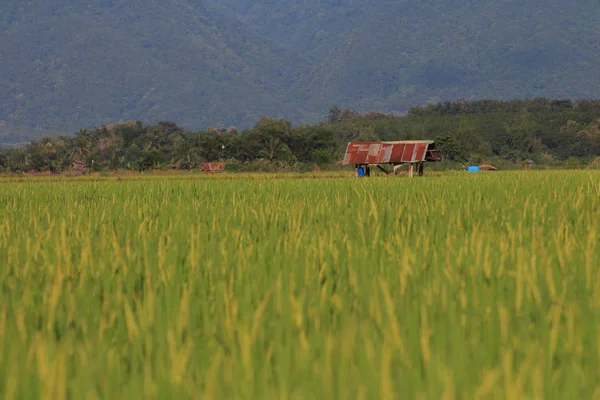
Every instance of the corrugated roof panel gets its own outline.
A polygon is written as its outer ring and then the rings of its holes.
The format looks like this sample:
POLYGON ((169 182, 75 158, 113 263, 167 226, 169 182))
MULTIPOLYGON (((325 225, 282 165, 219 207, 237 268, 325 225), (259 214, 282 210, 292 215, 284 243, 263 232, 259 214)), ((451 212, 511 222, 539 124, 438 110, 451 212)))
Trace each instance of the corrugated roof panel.
POLYGON ((396 142, 350 142, 347 147, 343 162, 344 165, 373 164, 419 162, 425 161, 429 145, 434 141, 398 141, 396 142))

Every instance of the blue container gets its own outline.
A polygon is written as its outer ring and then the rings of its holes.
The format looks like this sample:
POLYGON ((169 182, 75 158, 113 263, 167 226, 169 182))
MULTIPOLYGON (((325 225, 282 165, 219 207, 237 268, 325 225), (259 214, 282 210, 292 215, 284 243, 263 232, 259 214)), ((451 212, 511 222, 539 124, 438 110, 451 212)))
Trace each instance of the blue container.
POLYGON ((363 167, 359 167, 357 170, 357 175, 360 177, 364 177, 365 175, 365 171, 363 167))
POLYGON ((478 166, 468 166, 467 169, 468 172, 480 172, 480 167, 478 166))

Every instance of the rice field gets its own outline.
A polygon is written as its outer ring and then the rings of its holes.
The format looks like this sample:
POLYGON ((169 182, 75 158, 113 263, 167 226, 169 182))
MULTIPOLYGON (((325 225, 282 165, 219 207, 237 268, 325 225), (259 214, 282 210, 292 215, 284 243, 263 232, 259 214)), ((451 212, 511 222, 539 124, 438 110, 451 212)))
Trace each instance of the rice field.
POLYGON ((6 399, 376 399, 600 399, 600 202, 600 171, 533 171, 471 174, 459 173, 419 178, 348 178, 294 179, 286 177, 165 177, 142 179, 0 179, 0 395, 6 399))

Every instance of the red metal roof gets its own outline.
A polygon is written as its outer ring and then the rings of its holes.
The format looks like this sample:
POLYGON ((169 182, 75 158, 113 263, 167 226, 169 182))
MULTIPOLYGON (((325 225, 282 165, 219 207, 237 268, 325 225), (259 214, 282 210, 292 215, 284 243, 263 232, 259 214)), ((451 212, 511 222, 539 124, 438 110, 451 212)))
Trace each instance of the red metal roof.
POLYGON ((201 169, 207 173, 216 172, 220 172, 224 170, 224 163, 220 162, 214 162, 210 163, 201 163, 201 169))
POLYGON ((348 143, 343 162, 344 165, 373 164, 403 163, 433 161, 438 161, 439 159, 435 153, 435 149, 434 142, 430 140, 415 140, 413 141, 373 142, 352 142, 348 143))

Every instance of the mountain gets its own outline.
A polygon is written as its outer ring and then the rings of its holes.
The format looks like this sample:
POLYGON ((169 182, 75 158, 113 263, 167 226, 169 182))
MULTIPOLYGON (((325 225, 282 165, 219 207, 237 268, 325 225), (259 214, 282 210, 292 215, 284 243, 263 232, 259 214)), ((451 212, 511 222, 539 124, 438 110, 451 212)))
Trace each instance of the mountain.
POLYGON ((458 99, 547 97, 558 98, 597 98, 600 91, 600 26, 597 21, 600 5, 596 0, 565 2, 561 0, 529 0, 525 3, 507 0, 303 0, 166 0, 146 2, 139 0, 3 0, 0 9, 0 132, 14 126, 69 131, 119 120, 174 121, 192 129, 203 129, 209 125, 250 127, 263 115, 288 119, 296 123, 313 122, 323 119, 332 104, 359 109, 401 112, 416 104, 458 99))
POLYGON ((324 98, 331 102, 346 102, 351 95, 353 106, 362 109, 402 110, 416 103, 434 102, 464 97, 469 99, 484 98, 508 99, 518 97, 586 98, 597 97, 600 92, 600 76, 596 73, 600 61, 599 28, 596 17, 600 12, 600 3, 588 1, 575 4, 552 0, 530 0, 526 2, 466 0, 460 1, 429 0, 425 1, 382 1, 380 6, 367 15, 362 24, 351 31, 340 46, 332 51, 322 63, 321 69, 314 75, 320 78, 312 81, 311 89, 317 98, 324 98))
POLYGON ((600 14, 600 2, 587 0, 570 3, 559 0, 530 0, 523 2, 500 0, 376 0, 363 1, 341 0, 329 2, 318 0, 299 2, 288 0, 212 0, 262 33, 275 32, 281 44, 308 55, 313 67, 305 88, 309 94, 309 107, 319 109, 337 103, 363 110, 404 111, 412 105, 463 98, 473 99, 488 98, 504 99, 530 97, 574 98, 597 98, 600 92, 600 76, 596 73, 600 60, 600 27, 596 16, 600 14))
POLYGON ((303 61, 292 52, 281 48, 271 40, 253 32, 235 19, 216 12, 200 2, 189 3, 177 0, 152 1, 130 0, 72 0, 63 1, 34 0, 26 2, 3 3, 0 7, 0 71, 0 121, 7 125, 24 125, 73 130, 81 127, 129 119, 160 120, 175 120, 193 128, 204 128, 209 125, 226 125, 259 119, 263 114, 299 119, 307 117, 301 110, 285 101, 287 85, 302 68, 303 61), (287 68, 288 63, 297 66, 294 70, 287 68))
POLYGON ((277 38, 280 44, 293 49, 310 61, 319 62, 330 53, 332 49, 338 46, 346 35, 366 20, 373 7, 373 0, 311 0, 302 2, 286 0, 262 0, 258 1, 236 0, 211 0, 213 5, 224 13, 234 16, 247 25, 253 28, 264 36, 277 38))

